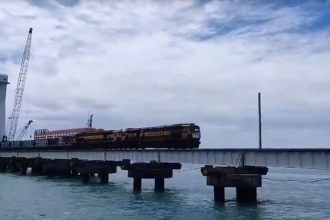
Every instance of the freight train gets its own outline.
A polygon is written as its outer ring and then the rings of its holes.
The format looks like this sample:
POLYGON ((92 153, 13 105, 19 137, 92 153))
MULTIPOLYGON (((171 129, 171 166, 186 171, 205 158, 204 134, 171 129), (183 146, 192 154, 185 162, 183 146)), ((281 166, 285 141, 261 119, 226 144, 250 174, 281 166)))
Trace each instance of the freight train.
POLYGON ((49 131, 45 129, 35 131, 35 136, 36 146, 52 147, 54 150, 56 147, 61 148, 65 147, 76 148, 101 148, 120 149, 169 148, 181 149, 194 148, 198 148, 200 143, 200 130, 199 126, 193 123, 187 124, 178 124, 155 127, 133 128, 129 128, 122 130, 107 130, 91 128, 74 129, 54 131, 49 131))

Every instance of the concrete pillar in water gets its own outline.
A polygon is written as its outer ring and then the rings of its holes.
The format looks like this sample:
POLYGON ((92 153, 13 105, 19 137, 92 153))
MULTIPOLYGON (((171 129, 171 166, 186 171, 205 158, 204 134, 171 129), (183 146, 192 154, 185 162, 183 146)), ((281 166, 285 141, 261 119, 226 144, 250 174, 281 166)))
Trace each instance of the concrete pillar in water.
POLYGON ((83 173, 85 174, 81 174, 83 183, 88 183, 89 181, 90 175, 87 173, 83 173))
POLYGON ((5 172, 7 168, 7 164, 5 162, 1 161, 0 164, 0 172, 5 172))
POLYGON ((155 178, 155 189, 153 189, 157 192, 164 192, 164 178, 155 178))
POLYGON ((138 177, 134 177, 133 180, 133 191, 136 192, 140 192, 142 188, 142 179, 138 177))
POLYGON ((31 159, 33 160, 33 164, 31 168, 32 168, 31 173, 34 175, 42 175, 43 159, 40 157, 36 157, 38 158, 31 159))
POLYGON ((17 165, 17 158, 15 157, 11 157, 10 160, 9 164, 9 168, 10 172, 18 172, 20 171, 18 166, 17 165))
POLYGON ((27 171, 27 167, 23 166, 21 166, 20 169, 20 174, 22 175, 26 175, 27 171))
POLYGON ((179 163, 164 163, 152 161, 149 162, 151 163, 139 162, 131 164, 127 164, 127 163, 120 167, 124 170, 128 170, 128 177, 133 178, 133 190, 136 191, 141 191, 141 179, 154 179, 155 181, 155 186, 154 190, 157 192, 164 192, 164 179, 167 178, 171 178, 173 175, 173 169, 181 169, 181 164, 179 163))
POLYGON ((224 203, 225 199, 224 187, 235 187, 237 195, 237 201, 244 203, 257 203, 257 187, 262 187, 262 175, 266 175, 268 171, 268 167, 256 166, 250 166, 230 167, 232 166, 224 167, 215 167, 207 165, 201 168, 202 174, 207 177, 207 185, 214 186, 214 198, 215 202, 219 202, 224 203))
POLYGON ((225 200, 225 188, 220 186, 214 186, 214 201, 217 202, 224 202, 225 200))
POLYGON ((99 177, 101 185, 102 184, 107 184, 109 181, 109 174, 107 173, 99 173, 99 177))
POLYGON ((237 187, 236 190, 237 201, 239 202, 248 203, 253 203, 257 202, 257 188, 255 187, 246 187, 248 188, 237 187))
POLYGON ((81 160, 73 166, 71 166, 72 170, 70 170, 75 172, 73 173, 80 173, 83 179, 84 184, 85 183, 89 182, 89 178, 95 174, 97 173, 98 174, 98 178, 101 184, 105 184, 109 182, 109 174, 112 173, 116 173, 117 169, 116 169, 119 164, 120 166, 120 163, 116 161, 99 161, 95 160, 87 161, 83 161, 81 160))

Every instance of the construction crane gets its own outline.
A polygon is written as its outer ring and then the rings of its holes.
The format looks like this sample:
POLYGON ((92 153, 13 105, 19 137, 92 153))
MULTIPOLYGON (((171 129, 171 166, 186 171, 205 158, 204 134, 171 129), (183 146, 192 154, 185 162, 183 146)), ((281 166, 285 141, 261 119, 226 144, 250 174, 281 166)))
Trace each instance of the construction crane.
POLYGON ((17 141, 21 141, 23 137, 26 133, 28 129, 33 121, 34 120, 29 120, 28 122, 24 127, 19 134, 17 138, 17 141))
POLYGON ((22 60, 19 73, 17 85, 15 92, 15 95, 13 109, 10 118, 10 126, 8 136, 8 140, 10 141, 14 141, 18 122, 23 98, 24 89, 26 78, 28 67, 29 65, 30 53, 32 34, 32 28, 30 28, 28 34, 25 47, 23 54, 22 60))

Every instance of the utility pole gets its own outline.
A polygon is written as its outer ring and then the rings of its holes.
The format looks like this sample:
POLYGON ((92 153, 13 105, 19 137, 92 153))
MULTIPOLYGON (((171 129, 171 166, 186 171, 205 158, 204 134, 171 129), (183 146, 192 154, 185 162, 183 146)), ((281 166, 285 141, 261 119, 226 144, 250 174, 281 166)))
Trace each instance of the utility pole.
POLYGON ((91 116, 90 114, 87 122, 87 126, 88 128, 92 128, 92 124, 93 114, 91 114, 91 116))
POLYGON ((261 114, 261 94, 259 91, 258 96, 258 107, 259 123, 259 149, 262 149, 262 129, 261 114))

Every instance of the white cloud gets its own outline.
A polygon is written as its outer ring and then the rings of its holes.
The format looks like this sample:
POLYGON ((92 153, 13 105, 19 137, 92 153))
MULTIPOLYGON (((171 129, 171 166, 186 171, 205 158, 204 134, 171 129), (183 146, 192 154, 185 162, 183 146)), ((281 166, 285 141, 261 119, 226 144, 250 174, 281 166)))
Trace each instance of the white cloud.
POLYGON ((109 128, 119 128, 156 125, 185 122, 195 122, 202 126, 202 147, 257 147, 257 119, 256 98, 258 90, 263 93, 264 137, 265 146, 293 147, 328 146, 328 136, 326 132, 329 122, 327 115, 330 107, 327 101, 330 92, 327 87, 329 79, 329 29, 324 28, 318 31, 301 31, 318 19, 318 14, 307 10, 300 6, 290 7, 271 4, 236 1, 211 1, 204 3, 197 1, 172 1, 168 2, 146 1, 72 1, 72 5, 64 5, 59 1, 50 1, 41 5, 36 1, 0 4, 0 42, 0 59, 5 56, 5 61, 1 64, 0 71, 9 75, 11 83, 8 89, 7 111, 11 108, 19 67, 20 58, 28 28, 34 27, 31 59, 22 111, 21 125, 30 118, 34 119, 34 127, 62 128, 84 126, 88 111, 95 114, 95 126, 109 128))

